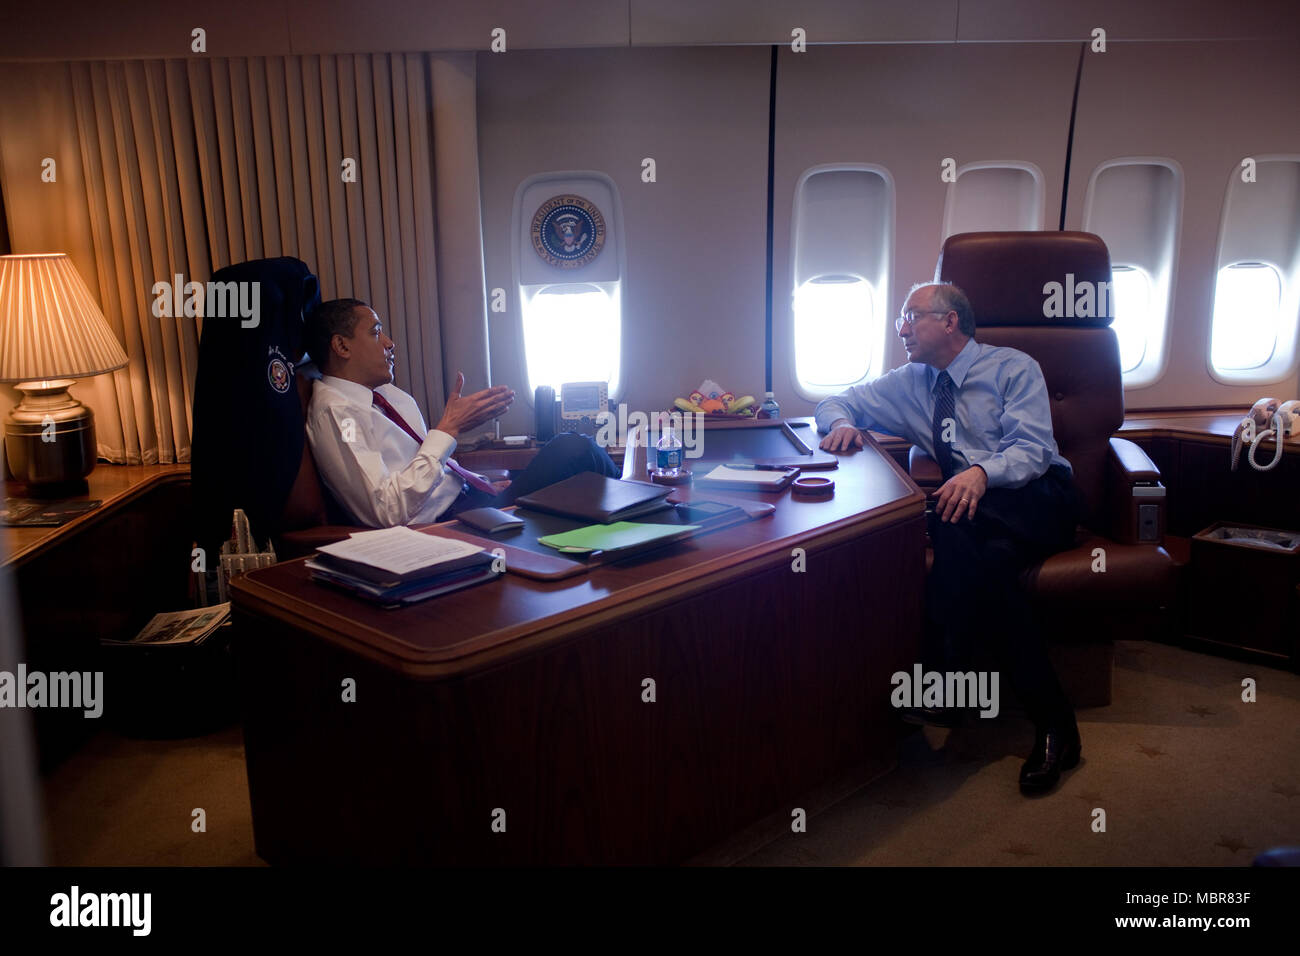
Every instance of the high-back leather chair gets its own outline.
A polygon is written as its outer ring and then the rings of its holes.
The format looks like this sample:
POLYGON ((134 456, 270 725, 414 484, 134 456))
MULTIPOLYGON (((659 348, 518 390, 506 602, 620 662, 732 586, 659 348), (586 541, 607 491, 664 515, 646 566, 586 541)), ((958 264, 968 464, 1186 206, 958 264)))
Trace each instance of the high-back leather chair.
POLYGON ((195 513, 195 539, 211 556, 229 536, 233 509, 243 508, 258 545, 273 538, 279 558, 308 553, 318 544, 341 539, 355 529, 321 483, 305 435, 305 411, 312 383, 297 363, 303 354, 304 315, 320 301, 318 281, 305 264, 292 256, 238 263, 216 271, 212 282, 259 283, 257 320, 205 316, 199 348, 194 400, 191 466, 195 513))
MULTIPOLYGON (((1178 568, 1163 546, 1164 500, 1158 468, 1136 444, 1113 436, 1124 421, 1124 399, 1117 338, 1111 327, 1113 307, 1109 253, 1099 236, 1078 232, 987 232, 956 234, 945 241, 936 270, 936 281, 952 282, 964 290, 973 304, 979 343, 1015 348, 1032 356, 1041 367, 1049 394, 1053 431, 1061 453, 1070 463, 1086 508, 1075 546, 1027 569, 1023 580, 1058 665, 1061 679, 1076 706, 1097 706, 1110 703, 1114 637, 1145 638, 1160 633, 1175 599, 1178 568), (1061 316, 1046 316, 1050 283, 1060 283, 1061 316), (1092 283, 1092 309, 1077 299, 1084 282, 1092 283), (1100 311, 1096 293, 1104 287, 1108 294, 1100 311)), ((919 485, 938 486, 939 466, 913 447, 910 468, 919 485)))

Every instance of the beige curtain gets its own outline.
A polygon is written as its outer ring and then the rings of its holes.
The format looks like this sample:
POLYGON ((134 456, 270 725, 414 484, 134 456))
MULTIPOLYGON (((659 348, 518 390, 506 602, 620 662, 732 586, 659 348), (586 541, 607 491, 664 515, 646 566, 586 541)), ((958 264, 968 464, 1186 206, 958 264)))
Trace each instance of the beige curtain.
POLYGON ((0 107, 0 175, 14 252, 68 251, 97 298, 131 359, 127 369, 77 386, 96 413, 100 456, 118 462, 188 461, 191 405, 199 331, 196 319, 154 317, 152 284, 179 275, 203 282, 219 267, 251 259, 284 255, 300 257, 320 277, 323 297, 352 296, 368 301, 384 320, 399 349, 398 383, 414 395, 427 417, 441 413, 446 369, 487 377, 473 55, 395 54, 0 65, 0 79, 30 91, 0 107), (30 172, 57 152, 63 179, 45 192, 30 172))

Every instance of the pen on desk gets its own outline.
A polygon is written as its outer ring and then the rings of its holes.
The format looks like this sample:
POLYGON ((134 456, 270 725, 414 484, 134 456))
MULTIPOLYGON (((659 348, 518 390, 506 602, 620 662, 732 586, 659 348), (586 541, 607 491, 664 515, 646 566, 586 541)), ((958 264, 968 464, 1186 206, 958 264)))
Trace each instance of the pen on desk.
POLYGON ((727 467, 740 470, 753 470, 776 471, 783 472, 793 470, 790 466, 769 465, 745 463, 729 463, 727 467))

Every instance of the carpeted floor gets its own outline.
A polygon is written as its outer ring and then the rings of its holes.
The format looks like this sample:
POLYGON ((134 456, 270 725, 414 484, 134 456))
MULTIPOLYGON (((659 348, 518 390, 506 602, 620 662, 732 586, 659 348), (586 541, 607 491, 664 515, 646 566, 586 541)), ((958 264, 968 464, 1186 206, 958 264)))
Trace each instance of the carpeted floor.
MULTIPOLYGON (((742 861, 746 865, 1247 865, 1256 853, 1277 845, 1300 845, 1300 675, 1141 641, 1117 644, 1114 705, 1079 713, 1084 760, 1050 795, 1028 800, 1017 791, 1018 770, 1033 741, 1031 725, 1009 715, 949 731, 927 728, 906 738, 897 769, 811 820, 806 833, 786 835, 742 861), (1257 703, 1243 703, 1241 682, 1247 676, 1257 681, 1257 703), (1105 832, 1096 831, 1097 809, 1104 810, 1105 832)), ((240 728, 236 726, 204 737, 171 741, 136 740, 103 731, 44 780, 49 863, 59 865, 262 865, 254 850, 240 728), (204 810, 206 832, 193 830, 195 808, 204 810)))

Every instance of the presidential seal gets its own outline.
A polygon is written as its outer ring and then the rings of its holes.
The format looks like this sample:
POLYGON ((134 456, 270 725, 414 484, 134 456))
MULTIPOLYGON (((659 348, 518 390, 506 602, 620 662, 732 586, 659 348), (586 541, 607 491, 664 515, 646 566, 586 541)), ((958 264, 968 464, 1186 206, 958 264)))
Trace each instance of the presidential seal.
POLYGON ((575 195, 561 195, 548 200, 539 207, 532 220, 531 235, 534 247, 540 257, 553 266, 566 269, 578 268, 594 260, 602 251, 605 238, 605 221, 599 209, 590 201, 575 195))
POLYGON ((277 347, 271 346, 268 350, 268 355, 272 356, 268 362, 267 371, 268 383, 274 391, 280 394, 286 393, 290 388, 292 372, 292 363, 288 362, 277 347))

